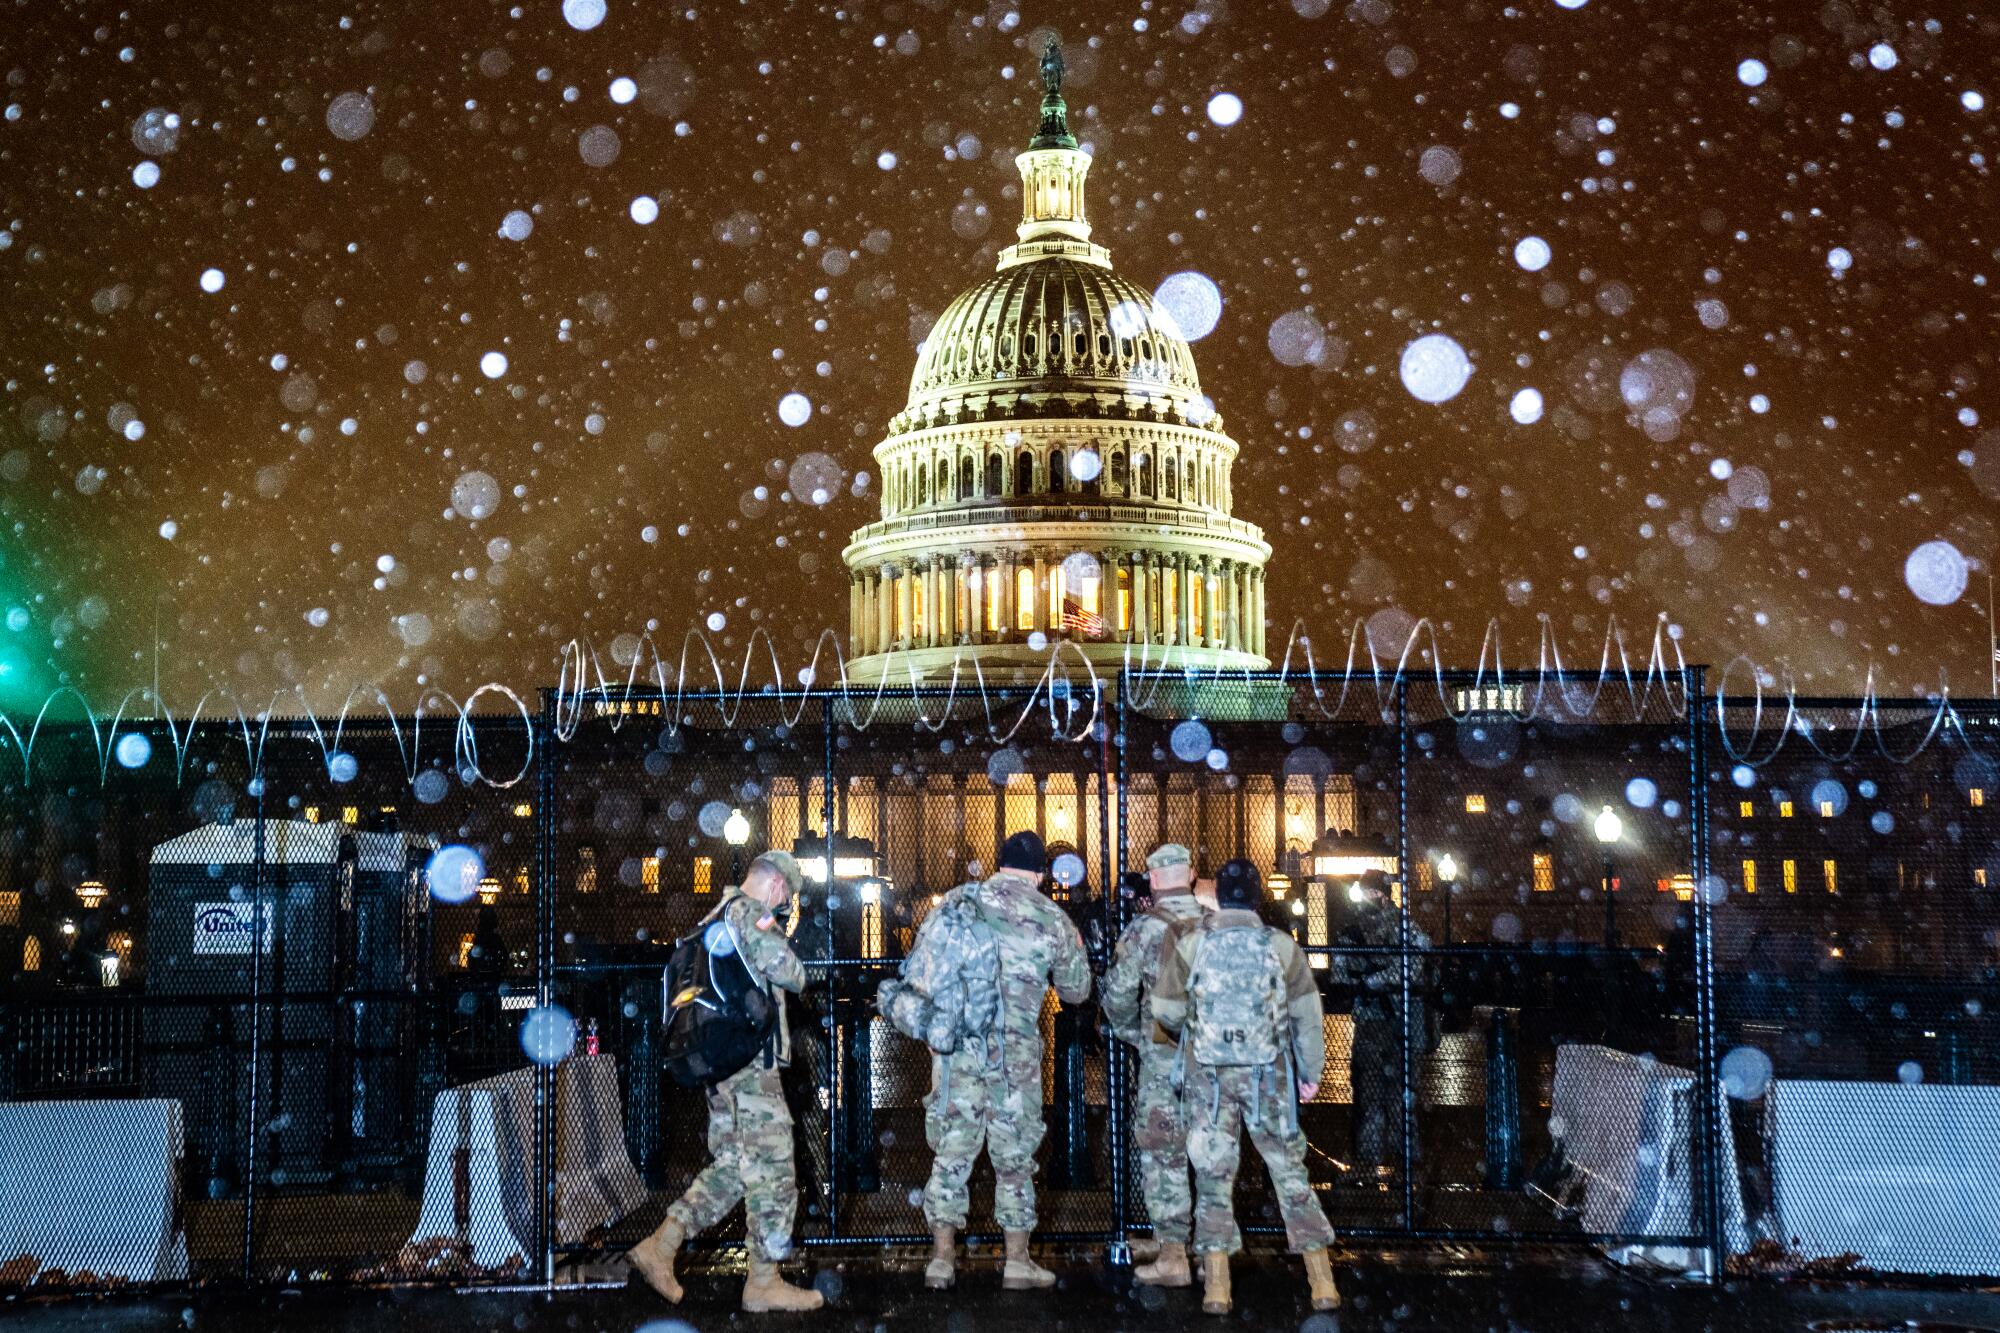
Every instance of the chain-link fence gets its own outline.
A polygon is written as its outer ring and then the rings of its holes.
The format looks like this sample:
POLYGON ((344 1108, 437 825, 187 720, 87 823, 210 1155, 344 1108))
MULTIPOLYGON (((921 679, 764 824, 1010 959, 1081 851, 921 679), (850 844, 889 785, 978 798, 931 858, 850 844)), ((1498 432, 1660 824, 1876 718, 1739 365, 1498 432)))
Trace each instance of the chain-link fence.
MULTIPOLYGON (((1302 945, 1325 998, 1326 1071, 1302 1119, 1312 1181, 1339 1231, 1361 1237, 1587 1241, 1645 1260, 2000 1272, 1983 1179, 1992 1179, 2000 861, 1987 799, 2000 803, 2000 731, 1991 712, 1844 701, 1718 707, 1694 670, 1663 679, 1129 675, 1096 687, 552 697, 535 716, 43 725, 0 742, 0 1285, 85 1286, 190 1280, 548 1282, 647 1233, 706 1161, 704 1101, 663 1077, 658 1041, 663 961, 766 846, 797 854, 808 890, 786 924, 810 982, 789 1008, 800 1240, 811 1247, 920 1240, 930 1056, 875 1015, 871 997, 941 893, 992 866, 1008 832, 1037 829, 1060 864, 1049 891, 1080 928, 1097 972, 1144 894, 1128 878, 1158 842, 1185 843, 1203 880, 1238 856, 1263 872, 1266 919, 1302 945), (1380 903, 1354 887, 1372 869, 1390 888, 1380 903)), ((1095 1008, 1047 1000, 1039 1234, 1114 1247, 1150 1228, 1136 1183, 1130 1051, 1103 1036, 1095 1008)), ((1237 1180, 1246 1229, 1276 1231, 1276 1201, 1253 1153, 1237 1180)), ((980 1167, 969 1233, 993 1233, 990 1169, 980 1167)))

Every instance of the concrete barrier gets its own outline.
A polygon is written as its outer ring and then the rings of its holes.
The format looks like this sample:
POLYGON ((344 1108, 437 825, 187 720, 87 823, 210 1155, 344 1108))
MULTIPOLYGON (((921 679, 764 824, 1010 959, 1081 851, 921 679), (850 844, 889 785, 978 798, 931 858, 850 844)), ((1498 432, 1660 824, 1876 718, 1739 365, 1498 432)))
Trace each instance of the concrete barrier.
POLYGON ((0 1268, 26 1282, 48 1270, 137 1283, 186 1280, 189 1267, 179 1185, 183 1145, 181 1104, 170 1100, 108 1100, 0 1104, 0 1268))
MULTIPOLYGON (((1691 1071, 1600 1045, 1563 1045, 1558 1048, 1550 1117, 1550 1134, 1572 1171, 1573 1186, 1581 1191, 1583 1230, 1608 1235, 1682 1238, 1701 1234, 1695 1210, 1695 1077, 1691 1071)), ((1723 1185, 1725 1247, 1736 1252, 1746 1243, 1733 1140, 1723 1132, 1719 1178, 1723 1185)), ((1607 1252, 1615 1261, 1647 1264, 1685 1271, 1698 1267, 1700 1254, 1693 1246, 1638 1243, 1612 1245, 1607 1252)), ((1715 1114, 1724 1115, 1719 1087, 1715 1114)))
POLYGON ((1772 1086, 1770 1124, 1774 1194, 1782 1242, 1804 1259, 1855 1254, 1865 1267, 1883 1272, 1989 1277, 2000 1274, 2000 1087, 1780 1079, 1772 1086))
MULTIPOLYGON (((438 1094, 434 1103, 422 1212, 404 1253, 410 1267, 427 1267, 462 1245, 471 1264, 486 1271, 528 1267, 535 1238, 536 1194, 542 1176, 535 1127, 535 1070, 526 1067, 438 1094)), ((647 1195, 626 1150, 614 1057, 572 1056, 556 1072, 555 1232, 558 1243, 572 1244, 598 1228, 610 1226, 644 1202, 647 1195)))

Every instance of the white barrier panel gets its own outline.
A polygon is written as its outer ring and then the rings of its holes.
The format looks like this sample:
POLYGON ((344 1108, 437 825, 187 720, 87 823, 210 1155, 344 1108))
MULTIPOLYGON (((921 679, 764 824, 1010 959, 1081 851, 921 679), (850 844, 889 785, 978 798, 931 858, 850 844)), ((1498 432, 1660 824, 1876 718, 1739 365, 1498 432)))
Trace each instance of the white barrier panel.
MULTIPOLYGON (((1695 1078, 1690 1071, 1603 1046, 1565 1045, 1558 1047, 1549 1129, 1583 1188, 1582 1226, 1588 1232, 1631 1235, 1691 1236, 1700 1232, 1693 1220, 1695 1078)), ((1725 1244, 1734 1252, 1745 1247, 1745 1232, 1733 1142, 1726 1131, 1721 1137, 1725 1244)), ((1680 1246, 1628 1245, 1611 1252, 1621 1262, 1640 1261, 1684 1269, 1694 1266, 1695 1252, 1680 1246)), ((1725 1115, 1717 1089, 1717 1116, 1725 1115)))
POLYGON ((179 1281, 188 1277, 188 1256, 181 1216, 179 1180, 183 1147, 181 1103, 165 1099, 12 1103, 0 1105, 0 1265, 11 1267, 25 1255, 42 1271, 53 1269, 136 1282, 179 1281))
POLYGON ((1782 1239, 1808 1259, 1855 1253, 1868 1268, 1887 1272, 1968 1276, 2000 1276, 2000 1087, 1789 1080, 1777 1080, 1772 1094, 1771 1125, 1775 1195, 1782 1239))
MULTIPOLYGON (((535 1127, 535 1070, 528 1067, 440 1093, 435 1100, 422 1212, 404 1253, 417 1263, 428 1249, 435 1261, 437 1241, 464 1243, 474 1266, 491 1270, 527 1265, 534 1234, 535 1192, 540 1175, 535 1127)), ((556 1078, 556 1235, 559 1243, 574 1243, 593 1230, 614 1224, 648 1197, 626 1151, 614 1057, 574 1056, 558 1067, 556 1078)))

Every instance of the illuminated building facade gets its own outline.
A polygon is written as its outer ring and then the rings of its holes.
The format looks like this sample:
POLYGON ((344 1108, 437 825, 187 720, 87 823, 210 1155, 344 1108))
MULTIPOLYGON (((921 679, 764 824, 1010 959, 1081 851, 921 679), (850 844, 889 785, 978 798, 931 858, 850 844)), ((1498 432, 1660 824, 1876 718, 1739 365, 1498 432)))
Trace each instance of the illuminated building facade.
POLYGON ((850 674, 860 680, 946 672, 956 657, 975 654, 984 668, 1039 667, 1054 642, 1067 641, 1092 662, 1116 667, 1136 644, 1147 655, 1205 668, 1265 667, 1264 569, 1270 549, 1258 527, 1231 516, 1231 474, 1239 449, 1201 389, 1188 341, 1145 289, 1114 273, 1107 249, 1091 241, 1084 188, 1091 160, 1067 129, 1059 54, 1045 59, 1042 127, 1018 161, 1024 209, 1016 243, 1001 251, 997 271, 950 302, 921 347, 907 402, 874 452, 881 478, 881 519, 856 531, 843 556, 850 575, 850 674))

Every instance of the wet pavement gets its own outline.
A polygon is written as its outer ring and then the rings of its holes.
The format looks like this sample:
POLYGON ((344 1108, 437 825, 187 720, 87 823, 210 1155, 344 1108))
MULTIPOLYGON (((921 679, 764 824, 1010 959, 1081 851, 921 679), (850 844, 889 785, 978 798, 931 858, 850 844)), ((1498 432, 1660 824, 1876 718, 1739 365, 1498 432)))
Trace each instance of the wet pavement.
POLYGON ((735 1309, 741 1274, 723 1268, 691 1275, 687 1302, 671 1308, 645 1289, 618 1284, 615 1269, 601 1270, 598 1283, 547 1293, 421 1289, 246 1291, 208 1290, 168 1298, 128 1297, 0 1302, 0 1322, 25 1333, 154 1333, 250 1329, 300 1333, 489 1331, 500 1333, 682 1333, 692 1330, 787 1328, 867 1333, 880 1329, 943 1329, 951 1333, 1082 1330, 1285 1330, 1300 1333, 1417 1333, 1421 1330, 1490 1330, 1494 1333, 1634 1333, 1638 1330, 1732 1333, 1796 1330, 1818 1333, 1957 1333, 1969 1329, 2000 1333, 2000 1290, 1733 1278, 1718 1285, 1632 1274, 1578 1252, 1457 1252, 1430 1250, 1350 1252, 1339 1272, 1345 1305, 1336 1315, 1311 1312, 1298 1264, 1273 1253, 1240 1258, 1234 1269, 1237 1309, 1225 1319, 1203 1316, 1196 1290, 1162 1292, 1131 1286, 1128 1270, 1111 1271, 1081 1253, 1060 1267, 1060 1285, 1051 1293, 1001 1292, 994 1260, 981 1254, 962 1269, 958 1289, 941 1295, 922 1291, 918 1255, 813 1256, 813 1273, 830 1306, 817 1315, 744 1315, 735 1309))

